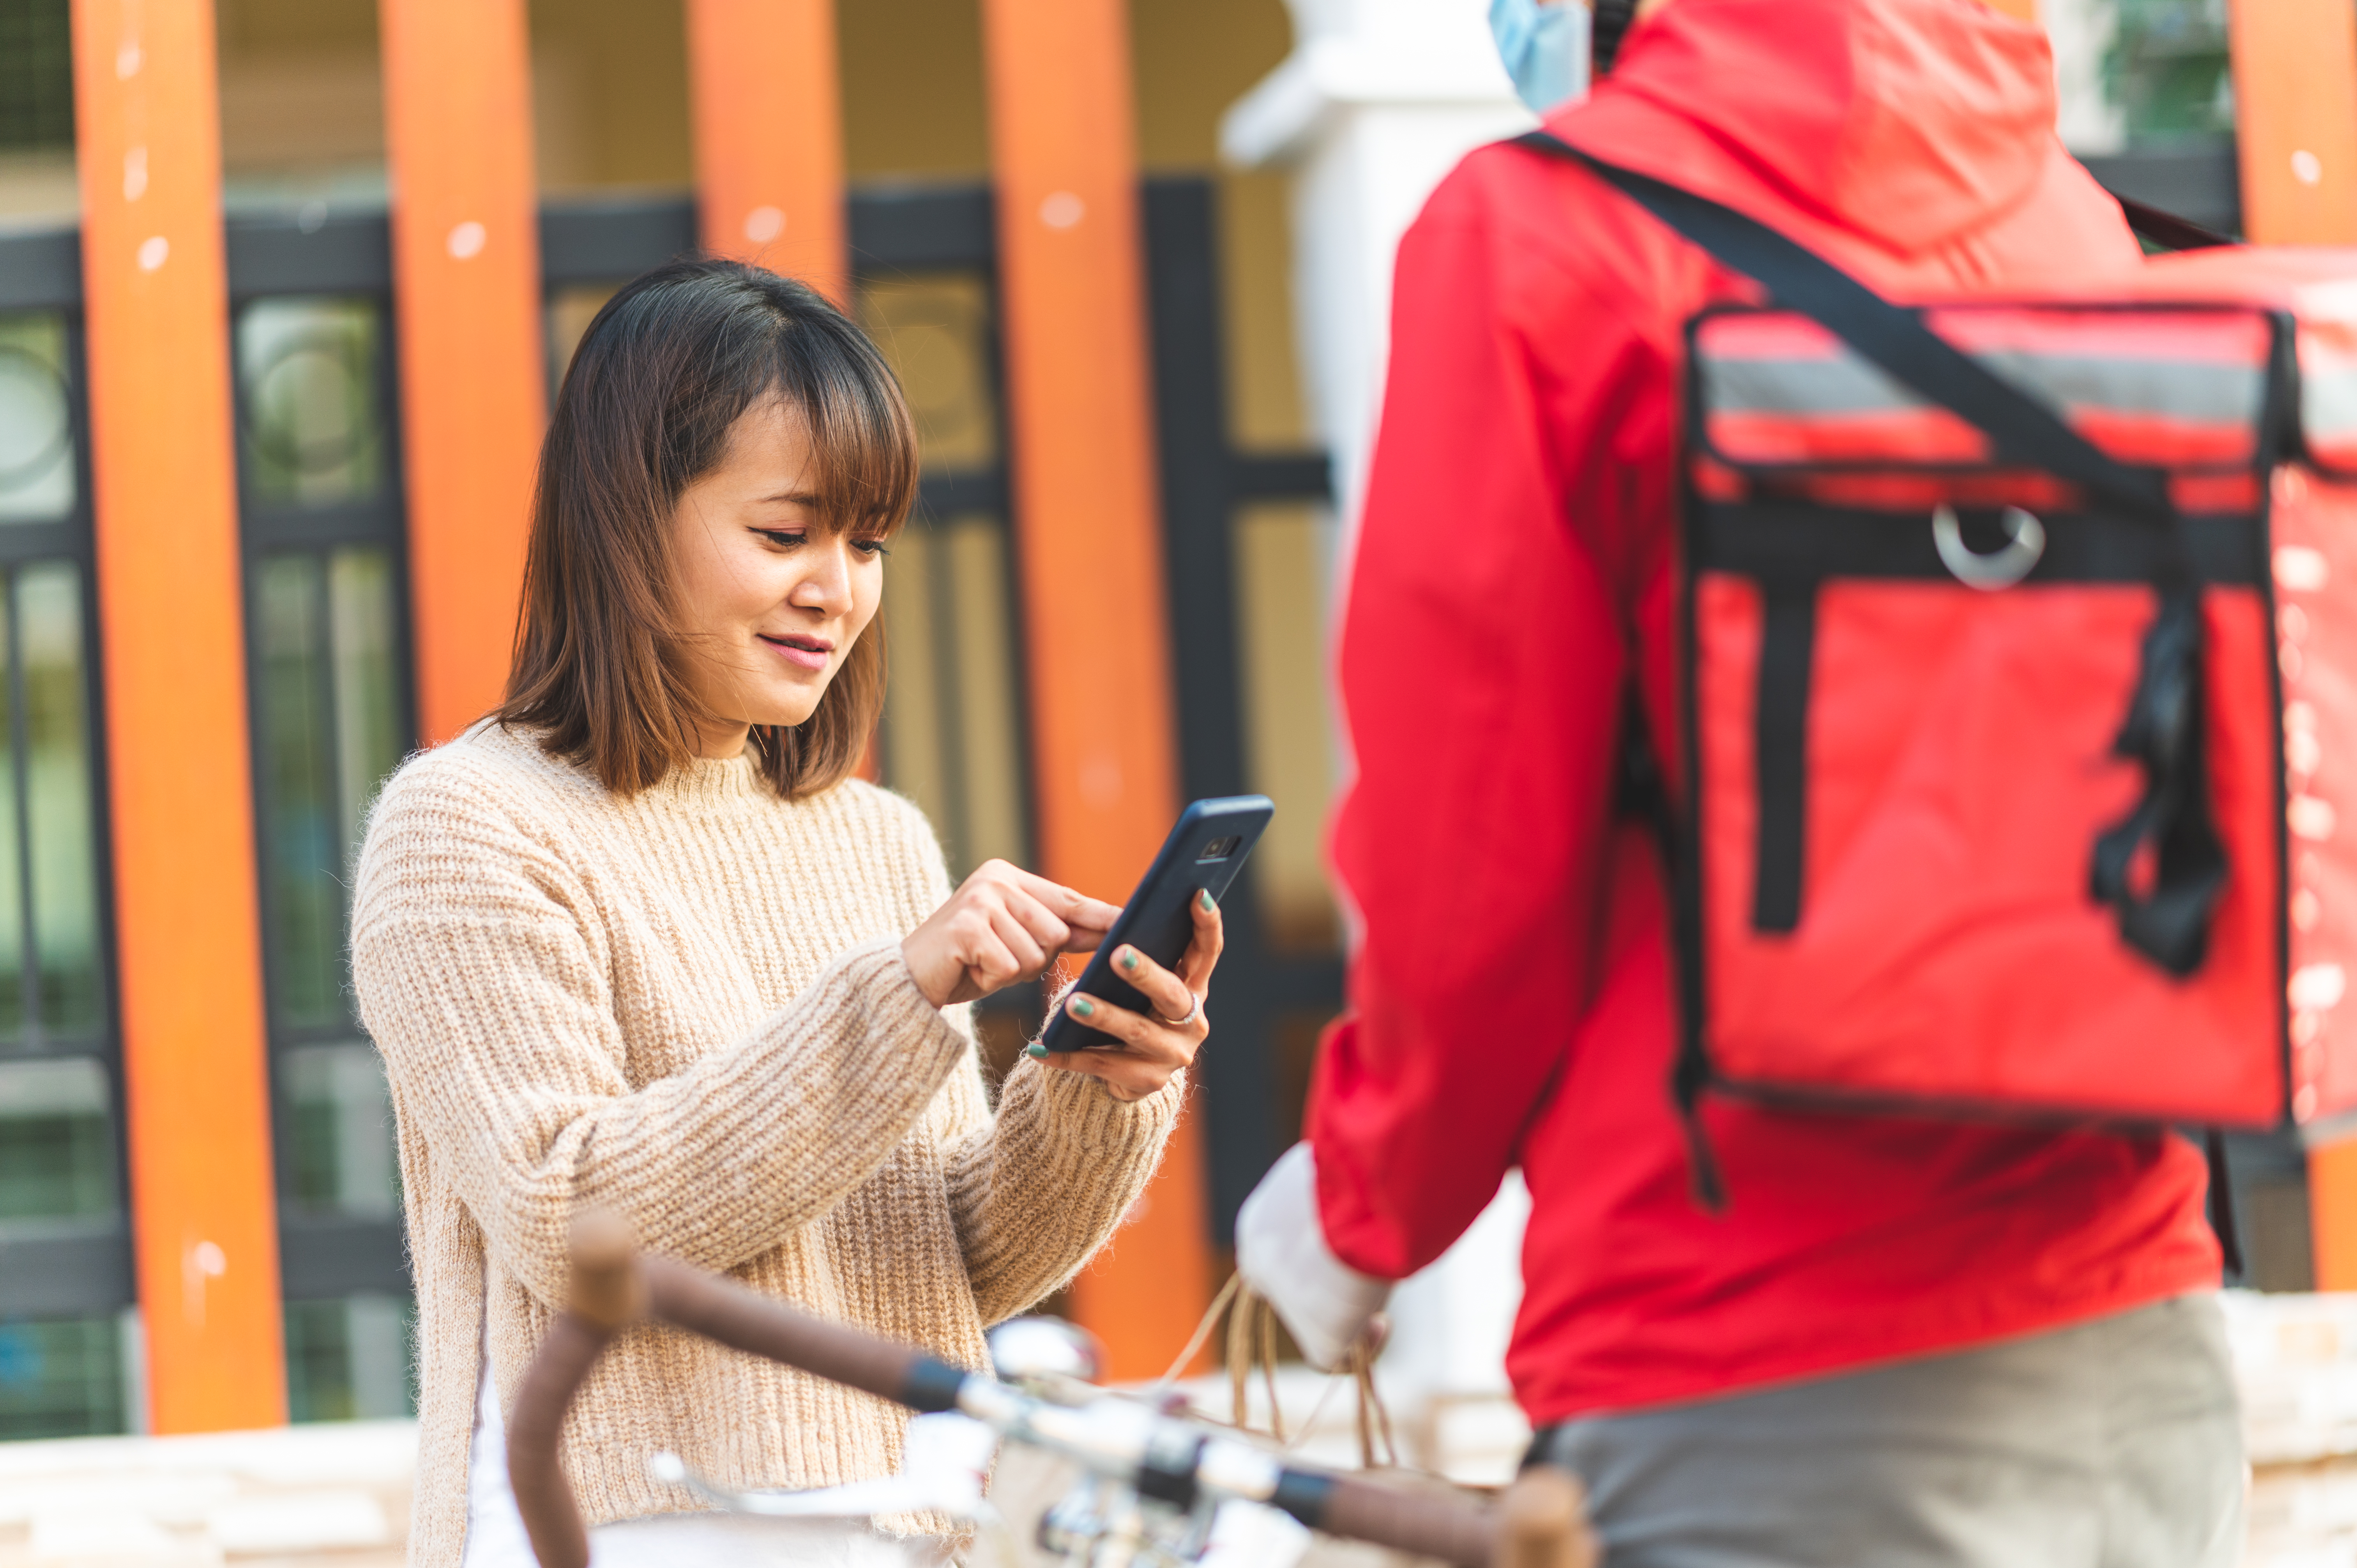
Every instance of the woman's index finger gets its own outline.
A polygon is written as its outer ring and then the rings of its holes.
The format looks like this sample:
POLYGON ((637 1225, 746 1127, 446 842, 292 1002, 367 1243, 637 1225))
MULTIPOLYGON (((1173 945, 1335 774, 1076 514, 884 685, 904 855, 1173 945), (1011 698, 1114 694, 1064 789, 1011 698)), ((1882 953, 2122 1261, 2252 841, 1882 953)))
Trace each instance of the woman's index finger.
POLYGON ((1074 894, 1075 905, 1064 917, 1069 924, 1099 931, 1109 930, 1123 911, 1122 907, 1082 895, 1074 894))
POLYGON ((1069 923, 1101 928, 1108 927, 1120 912, 1120 908, 1052 879, 1016 867, 1021 887, 1069 923))

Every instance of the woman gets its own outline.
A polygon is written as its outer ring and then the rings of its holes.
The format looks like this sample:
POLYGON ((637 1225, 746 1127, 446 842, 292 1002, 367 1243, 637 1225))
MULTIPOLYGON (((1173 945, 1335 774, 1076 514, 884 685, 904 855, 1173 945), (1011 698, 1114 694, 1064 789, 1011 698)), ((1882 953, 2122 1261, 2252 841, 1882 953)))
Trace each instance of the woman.
MULTIPOLYGON (((881 558, 915 493, 914 435, 898 387, 871 343, 812 290, 738 263, 691 260, 659 268, 618 293, 588 328, 560 391, 542 458, 519 640, 505 705, 459 738, 405 765, 374 807, 354 889, 353 967, 362 1017, 386 1061, 395 1107, 423 1346, 414 1563, 482 1568, 522 1551, 505 1491, 500 1415, 565 1291, 567 1222, 585 1205, 621 1215, 643 1244, 839 1320, 983 1365, 983 1325, 1022 1310, 1071 1278, 1139 1195, 1179 1108, 1222 934, 1218 912, 1199 899, 1194 942, 1176 975, 1127 950, 1115 957, 1161 1016, 1075 995, 1062 1004, 1121 1043, 1099 1053, 1019 1060, 990 1108, 963 1004, 1041 972, 1060 952, 1092 950, 1118 910, 998 862, 951 890, 934 835, 909 802, 850 777, 882 702, 881 558)), ((667 1448, 730 1487, 813 1487, 890 1473, 903 1427, 879 1402, 650 1327, 622 1337, 589 1379, 567 1433, 566 1466, 606 1559, 677 1545, 694 1500, 644 1475, 645 1456, 667 1448)), ((851 1562, 890 1548, 869 1536, 840 1543, 851 1562)))

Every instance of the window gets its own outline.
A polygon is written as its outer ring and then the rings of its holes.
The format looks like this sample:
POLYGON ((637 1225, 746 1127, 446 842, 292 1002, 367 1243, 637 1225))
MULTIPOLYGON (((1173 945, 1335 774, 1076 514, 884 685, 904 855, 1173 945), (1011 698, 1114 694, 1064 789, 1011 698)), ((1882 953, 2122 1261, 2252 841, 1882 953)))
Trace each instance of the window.
POLYGON ((882 738, 886 781, 920 804, 940 835, 955 877, 993 858, 1027 862, 1022 749, 1006 532, 997 517, 969 514, 940 521, 919 518, 894 542, 887 561, 884 619, 889 664, 888 693, 882 738))
POLYGON ((979 273, 960 271, 862 280, 855 310, 861 327, 877 341, 899 378, 918 428, 921 454, 928 473, 974 473, 996 468, 1001 456, 988 284, 979 273))
POLYGON ((411 1408, 407 1284, 403 1273, 393 1118, 381 1063, 354 1016, 348 962, 349 882, 371 800, 410 745, 402 625, 402 522, 395 475, 385 301, 376 296, 314 295, 257 298, 237 312, 235 336, 264 947, 274 1089, 290 1410, 296 1421, 401 1415, 411 1408))
POLYGON ((392 1138, 392 1107, 386 1083, 373 1050, 364 1047, 336 1045, 291 1048, 279 1058, 285 1116, 275 1156, 285 1170, 286 1202, 308 1213, 390 1220, 398 1218, 402 1198, 392 1138))
POLYGON ((360 1293, 337 1300, 287 1303, 285 1320, 289 1410, 293 1421, 395 1419, 414 1413, 414 1372, 410 1352, 414 1328, 414 1305, 408 1296, 384 1293, 360 1293))
POLYGON ((258 781, 264 806, 274 1012, 291 1026, 341 1029, 350 1017, 345 956, 348 867, 356 852, 367 803, 404 754, 393 643, 393 564, 385 546, 358 545, 318 551, 277 551, 264 555, 253 565, 251 604, 264 772, 258 781))
POLYGON ((73 141, 73 92, 69 0, 0 0, 0 151, 32 151, 71 148, 73 141))
POLYGON ((1340 948, 1340 917, 1323 864, 1323 834, 1336 776, 1335 734, 1327 691, 1326 632, 1336 526, 1330 510, 1319 501, 1264 501, 1239 507, 1233 524, 1237 629, 1246 789, 1278 802, 1280 808, 1254 854, 1252 870, 1265 942, 1284 953, 1329 953, 1340 948))
POLYGON ((63 521, 73 511, 77 489, 74 424, 66 364, 65 324, 60 317, 47 312, 0 316, 0 523, 63 521))
POLYGON ((550 291, 544 306, 544 328, 549 364, 549 386, 552 403, 576 349, 596 315, 620 287, 622 279, 568 285, 550 291))
POLYGON ((8 1064, 0 1068, 0 1222, 100 1218, 114 1215, 118 1202, 107 1081, 98 1065, 84 1057, 8 1064))
POLYGON ((246 307, 239 322, 236 350, 245 407, 246 485, 258 502, 307 506, 374 498, 383 490, 386 438, 382 421, 378 314, 369 301, 349 299, 283 298, 261 300, 246 307))
POLYGON ((0 1435, 9 1440, 113 1434, 124 1430, 126 1401, 131 1394, 119 1322, 112 1316, 0 1322, 0 1435))
POLYGON ((133 1296, 124 1210, 115 1052, 102 937, 105 926, 90 595, 89 526, 81 467, 73 324, 59 312, 0 313, 0 1438, 105 1434, 126 1426, 125 1317, 133 1296))
POLYGON ((1024 726, 1011 544, 1006 516, 989 282, 980 271, 947 271, 862 280, 856 313, 899 377, 919 431, 924 499, 888 559, 882 622, 888 659, 888 700, 880 741, 883 781, 918 801, 941 836, 954 878, 993 857, 1028 864, 1024 726))
MULTIPOLYGON (((87 1055, 0 1064, 0 1241, 22 1245, 121 1236, 122 1217, 112 1094, 101 1063, 87 1055)), ((0 1322, 0 1436, 9 1439, 113 1433, 124 1427, 125 1382, 119 1314, 99 1311, 61 1317, 48 1313, 0 1322)))

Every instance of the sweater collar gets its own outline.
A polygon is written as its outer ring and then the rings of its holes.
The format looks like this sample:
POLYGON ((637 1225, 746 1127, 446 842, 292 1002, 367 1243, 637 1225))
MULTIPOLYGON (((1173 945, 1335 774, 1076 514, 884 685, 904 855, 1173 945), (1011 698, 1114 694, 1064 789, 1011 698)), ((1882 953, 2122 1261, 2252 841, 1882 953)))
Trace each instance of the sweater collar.
POLYGON ((755 757, 748 746, 748 751, 728 758, 694 758, 674 767, 665 778, 646 792, 648 796, 685 806, 709 806, 747 800, 770 792, 758 771, 755 757))

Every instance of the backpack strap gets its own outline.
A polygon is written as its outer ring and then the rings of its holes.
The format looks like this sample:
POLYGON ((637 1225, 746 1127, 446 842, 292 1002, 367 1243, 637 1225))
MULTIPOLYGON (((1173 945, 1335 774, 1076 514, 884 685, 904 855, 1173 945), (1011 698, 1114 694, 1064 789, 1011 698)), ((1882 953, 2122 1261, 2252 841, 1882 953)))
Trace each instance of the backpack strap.
POLYGON ((1623 39, 1634 18, 1637 0, 1592 0, 1589 59, 1591 80, 1600 80, 1611 72, 1623 39))
POLYGON ((1763 285, 1780 306, 1806 315, 1903 385, 1981 430, 2002 459, 2068 480, 2119 511, 2166 529, 2172 542, 2157 581, 2162 604, 2142 647, 2138 681, 2113 754, 2140 763, 2146 775, 2145 797, 2099 841, 2089 872, 2092 896, 2115 909, 2124 940, 2173 974, 2190 974, 2205 955, 2210 914, 2224 886, 2225 860, 2210 811, 2201 686, 2203 639, 2197 582, 2181 522, 2162 469, 2121 463, 2072 430, 2055 411, 1932 331, 1917 310, 1893 303, 1796 242, 1747 215, 1667 182, 1603 161, 1543 130, 1515 139, 1533 150, 1577 162, 1634 200, 1683 238, 1763 285), (2157 873, 2139 894, 2131 867, 2148 846, 2157 873))
POLYGON ((2168 251, 2178 252, 2233 246, 2238 242, 2229 236, 2156 207, 2122 195, 2105 187, 2105 192, 2117 203, 2131 230, 2141 238, 2168 251))
POLYGON ((1925 326, 1918 311, 1892 303, 1813 252, 1761 222, 1679 187, 1604 162, 1544 130, 1517 137, 1519 145, 1577 161, 1642 206, 1668 227, 1726 265, 1761 283, 1779 306, 1808 316, 1914 392, 1958 415, 1986 435, 2005 458, 2078 484, 2127 512, 2158 522, 2172 522, 2175 515, 2162 472, 2121 463, 2083 438, 2048 406, 1995 373, 1925 326))
MULTIPOLYGON (((1654 841, 1671 910, 1673 932, 1672 973, 1677 1018, 1699 1019, 1701 997, 1688 987, 1698 979, 1697 967, 1679 955, 1700 936, 1691 918, 1699 906, 1677 816, 1650 732, 1637 684, 1632 677, 1624 693, 1617 756, 1613 809, 1616 819, 1641 824, 1654 841)), ((1692 1195, 1698 1207, 1715 1215, 1727 1206, 1724 1177, 1700 1113, 1700 1098, 1711 1080, 1711 1066, 1697 1027, 1682 1026, 1678 1031, 1671 1079, 1671 1095, 1687 1150, 1692 1195)))
MULTIPOLYGON (((2222 1269, 2230 1277, 2247 1274, 2247 1262, 2241 1242, 2227 1146, 2222 1130, 2214 1124, 2204 1130, 2203 1147, 2208 1167, 2207 1215, 2221 1249, 2222 1269)), ((2253 1283, 2244 1279, 2233 1282, 2247 1287, 2253 1283)))

